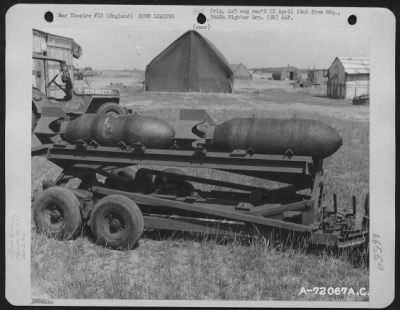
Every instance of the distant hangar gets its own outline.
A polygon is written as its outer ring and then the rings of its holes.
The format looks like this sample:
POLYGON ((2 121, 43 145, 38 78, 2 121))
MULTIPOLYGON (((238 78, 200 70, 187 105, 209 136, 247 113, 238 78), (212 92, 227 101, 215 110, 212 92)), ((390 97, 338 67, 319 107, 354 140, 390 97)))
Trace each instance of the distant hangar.
POLYGON ((237 79, 250 80, 252 79, 252 75, 244 64, 240 63, 238 64, 232 64, 230 65, 234 75, 234 79, 237 80, 237 79))
POLYGON ((230 65, 220 51, 208 40, 196 31, 191 30, 186 32, 174 41, 146 66, 145 77, 145 91, 152 91, 183 92, 218 92, 231 93, 233 88, 234 76, 230 65))

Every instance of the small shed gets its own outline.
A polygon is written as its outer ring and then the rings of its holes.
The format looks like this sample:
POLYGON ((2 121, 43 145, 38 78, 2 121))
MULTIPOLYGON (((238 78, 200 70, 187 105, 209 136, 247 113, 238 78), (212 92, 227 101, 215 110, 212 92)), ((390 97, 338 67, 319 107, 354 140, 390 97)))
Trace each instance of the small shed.
POLYGON ((283 68, 279 68, 272 73, 272 76, 273 80, 297 80, 300 76, 300 74, 297 68, 293 67, 287 67, 283 68))
POLYGON ((145 77, 145 91, 190 92, 221 92, 232 93, 234 78, 230 65, 220 51, 211 42, 196 31, 191 30, 186 32, 174 41, 157 56, 146 66, 145 77))
POLYGON ((325 85, 327 82, 327 78, 328 70, 326 69, 311 69, 313 70, 309 70, 307 74, 307 79, 314 84, 323 85, 325 85))
POLYGON ((327 91, 328 97, 335 98, 339 98, 352 99, 356 96, 365 94, 369 94, 370 64, 369 57, 336 57, 335 59, 329 68, 328 72, 327 91))
MULTIPOLYGON (((71 81, 73 80, 74 74, 74 58, 78 59, 81 56, 82 52, 81 46, 76 43, 72 38, 57 35, 38 30, 33 28, 33 34, 32 53, 37 55, 46 56, 57 59, 64 60, 70 72, 71 81)), ((41 67, 41 62, 33 59, 32 78, 33 87, 34 86, 44 91, 44 77, 37 73, 44 71, 41 67)), ((59 64, 55 62, 49 62, 47 70, 48 71, 49 79, 59 73, 59 64)), ((64 94, 58 87, 53 84, 49 88, 50 95, 56 98, 65 96, 64 94)), ((62 84, 60 78, 55 82, 62 84)))
POLYGON ((307 71, 302 70, 300 71, 299 72, 297 78, 297 79, 301 79, 306 80, 308 76, 308 75, 307 71))
POLYGON ((244 64, 240 63, 238 64, 232 64, 230 65, 234 75, 234 79, 241 79, 248 80, 252 79, 252 75, 244 64))

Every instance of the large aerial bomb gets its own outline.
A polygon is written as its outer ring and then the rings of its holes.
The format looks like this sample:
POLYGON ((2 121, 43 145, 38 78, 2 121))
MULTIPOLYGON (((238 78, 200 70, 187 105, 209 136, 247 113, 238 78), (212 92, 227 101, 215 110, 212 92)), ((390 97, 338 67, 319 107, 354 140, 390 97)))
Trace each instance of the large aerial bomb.
POLYGON ((62 139, 71 143, 75 143, 80 140, 87 142, 94 140, 102 146, 115 146, 122 141, 128 145, 132 145, 136 143, 140 143, 149 148, 168 148, 173 142, 175 131, 168 123, 163 120, 154 117, 142 116, 136 114, 132 115, 120 115, 116 117, 111 115, 103 114, 86 114, 70 122, 65 122, 61 125, 60 132, 62 139))
POLYGON ((334 153, 342 144, 342 140, 336 130, 320 121, 294 118, 290 119, 247 118, 234 118, 215 127, 213 135, 213 147, 218 150, 225 151, 232 151, 236 149, 247 149, 251 148, 255 153, 270 154, 286 154, 310 156, 321 158, 327 157, 334 153))
POLYGON ((140 143, 149 148, 163 149, 169 148, 176 142, 175 147, 183 149, 191 148, 191 143, 186 143, 201 137, 193 133, 197 130, 207 137, 206 148, 211 151, 231 152, 238 149, 246 150, 250 149, 259 154, 278 154, 310 156, 318 158, 325 158, 334 153, 342 144, 342 140, 336 130, 320 121, 301 119, 235 118, 216 126, 212 125, 202 131, 198 125, 193 127, 193 123, 183 123, 179 125, 179 135, 175 136, 175 131, 172 126, 162 119, 134 114, 130 115, 113 116, 98 114, 86 114, 74 120, 62 123, 60 131, 61 137, 66 141, 74 144, 81 140, 88 142, 94 140, 99 144, 105 146, 117 146, 121 141, 128 145, 140 143))

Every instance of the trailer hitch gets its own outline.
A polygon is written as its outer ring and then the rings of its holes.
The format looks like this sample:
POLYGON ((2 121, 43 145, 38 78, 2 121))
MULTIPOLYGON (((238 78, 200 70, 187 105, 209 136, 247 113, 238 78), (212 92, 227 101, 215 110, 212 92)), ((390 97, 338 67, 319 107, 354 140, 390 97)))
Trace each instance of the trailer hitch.
POLYGON ((333 210, 327 210, 326 206, 321 206, 321 220, 317 223, 317 227, 313 232, 311 238, 311 242, 315 245, 333 246, 339 248, 350 248, 365 245, 368 239, 369 225, 369 194, 366 195, 364 206, 364 214, 362 219, 361 228, 357 219, 357 213, 356 198, 352 196, 352 210, 344 210, 338 211, 337 200, 336 193, 333 196, 333 210))
MULTIPOLYGON (((333 211, 328 211, 326 206, 322 207, 322 220, 319 228, 325 233, 330 233, 339 232, 341 237, 346 238, 352 233, 356 230, 356 225, 357 209, 356 198, 353 194, 352 199, 352 210, 346 209, 338 212, 337 203, 337 196, 334 192, 333 197, 333 211)), ((368 230, 369 212, 368 203, 369 205, 369 195, 367 194, 364 205, 364 214, 361 225, 363 230, 368 230)))

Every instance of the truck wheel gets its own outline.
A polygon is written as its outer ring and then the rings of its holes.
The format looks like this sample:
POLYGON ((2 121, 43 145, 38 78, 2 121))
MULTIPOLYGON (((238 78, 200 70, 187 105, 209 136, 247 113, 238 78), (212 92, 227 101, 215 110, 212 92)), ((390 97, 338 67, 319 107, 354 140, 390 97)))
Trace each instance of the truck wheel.
POLYGON ((80 203, 78 199, 71 191, 66 188, 60 187, 50 187, 45 190, 38 196, 33 205, 34 220, 38 231, 58 239, 70 239, 74 237, 81 226, 82 222, 80 211, 80 203))
POLYGON ((95 239, 98 243, 111 248, 121 250, 127 250, 131 249, 135 246, 143 232, 144 228, 144 220, 141 212, 135 202, 124 196, 120 195, 109 195, 99 200, 94 207, 90 220, 90 229, 95 239))
POLYGON ((126 114, 124 110, 119 104, 112 102, 108 102, 103 104, 97 109, 96 113, 99 114, 106 114, 115 116, 119 115, 123 115, 126 114))

